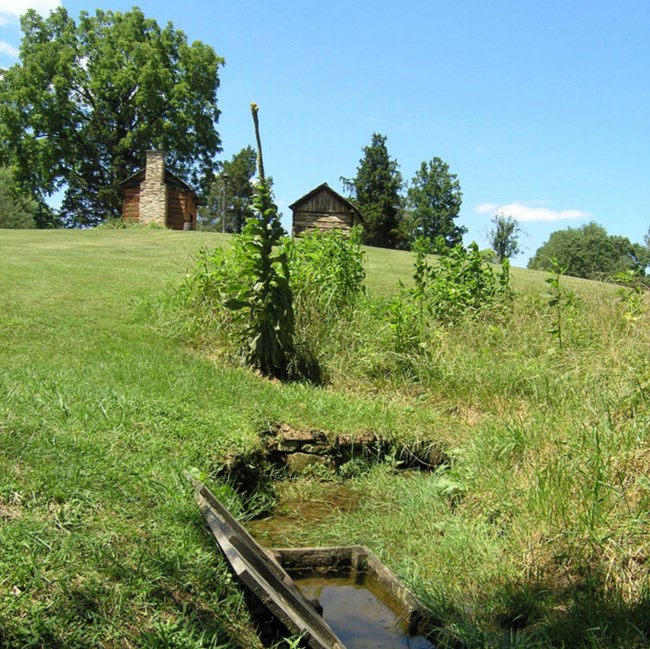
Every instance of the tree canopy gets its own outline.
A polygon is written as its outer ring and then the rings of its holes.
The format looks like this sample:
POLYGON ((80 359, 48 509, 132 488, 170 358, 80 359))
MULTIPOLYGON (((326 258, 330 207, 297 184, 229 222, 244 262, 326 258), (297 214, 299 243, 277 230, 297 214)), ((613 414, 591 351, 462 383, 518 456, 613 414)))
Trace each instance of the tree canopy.
POLYGON ((36 227, 38 211, 38 205, 34 200, 20 193, 19 189, 15 186, 11 170, 7 168, 0 168, 0 229, 24 229, 36 227))
POLYGON ((411 242, 419 237, 424 237, 433 243, 438 237, 442 237, 449 248, 461 243, 463 235, 467 232, 467 228, 456 225, 454 221, 458 217, 462 203, 462 194, 459 180, 455 174, 450 173, 448 164, 438 157, 434 157, 430 162, 422 162, 407 192, 408 224, 408 237, 411 242))
POLYGON ((539 248, 528 264, 528 268, 538 270, 549 270, 552 264, 550 260, 554 258, 560 266, 567 268, 566 273, 573 276, 599 280, 609 279, 618 273, 631 269, 643 275, 650 264, 650 250, 640 244, 632 243, 625 237, 607 234, 606 229, 594 222, 590 222, 578 228, 569 228, 551 233, 548 241, 539 248))
POLYGON ((363 155, 357 168, 356 176, 351 179, 342 178, 344 185, 357 205, 364 221, 364 243, 375 246, 394 248, 398 246, 400 235, 398 228, 401 216, 401 196, 402 178, 397 162, 390 158, 386 143, 388 137, 373 132, 371 145, 363 148, 363 155))
POLYGON ((121 202, 118 183, 142 166, 146 149, 165 150, 170 170, 205 191, 204 179, 213 178, 215 154, 221 149, 216 126, 219 114, 217 106, 218 70, 223 61, 210 47, 198 41, 189 46, 185 34, 169 23, 163 28, 136 8, 124 13, 98 10, 94 17, 83 11, 76 23, 61 6, 44 18, 31 9, 20 19, 23 33, 18 64, 5 71, 0 79, 0 163, 13 165, 17 182, 41 201, 58 190, 65 190, 61 211, 70 225, 95 224, 110 216, 118 216, 121 202))

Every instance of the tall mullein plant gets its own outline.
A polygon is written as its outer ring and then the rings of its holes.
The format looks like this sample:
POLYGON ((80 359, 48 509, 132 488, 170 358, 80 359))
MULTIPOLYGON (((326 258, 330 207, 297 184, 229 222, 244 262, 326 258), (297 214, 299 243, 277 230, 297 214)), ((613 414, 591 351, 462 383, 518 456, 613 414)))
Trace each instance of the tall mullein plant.
POLYGON ((226 303, 230 308, 243 310, 246 315, 243 334, 247 362, 267 376, 284 379, 289 377, 289 369, 294 351, 294 319, 292 294, 289 281, 289 269, 287 255, 282 239, 284 233, 269 185, 264 175, 256 104, 251 104, 258 145, 258 165, 259 181, 253 201, 255 216, 247 221, 241 235, 235 242, 236 251, 242 265, 240 283, 236 298, 230 300, 226 303))

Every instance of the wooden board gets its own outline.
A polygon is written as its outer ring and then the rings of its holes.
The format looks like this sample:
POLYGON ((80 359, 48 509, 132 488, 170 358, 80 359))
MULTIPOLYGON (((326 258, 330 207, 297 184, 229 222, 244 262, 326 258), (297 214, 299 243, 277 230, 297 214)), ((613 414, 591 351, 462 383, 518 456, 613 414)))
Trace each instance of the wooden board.
POLYGON ((216 540, 234 571, 241 580, 256 596, 260 601, 291 633, 301 636, 304 645, 313 649, 346 649, 334 632, 301 593, 293 581, 274 558, 265 552, 209 490, 198 481, 192 479, 196 492, 196 498, 200 508, 216 540))

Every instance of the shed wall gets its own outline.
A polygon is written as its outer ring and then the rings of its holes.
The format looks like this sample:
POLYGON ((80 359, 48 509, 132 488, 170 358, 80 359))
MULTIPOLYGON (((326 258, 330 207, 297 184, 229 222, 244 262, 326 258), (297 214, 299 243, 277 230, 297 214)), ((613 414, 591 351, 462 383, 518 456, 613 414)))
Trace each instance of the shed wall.
POLYGON ((329 213, 307 212, 301 210, 294 212, 293 220, 293 235, 296 236, 309 229, 319 229, 323 230, 338 229, 349 232, 353 226, 354 215, 351 212, 346 214, 342 213, 337 214, 329 213))
POLYGON ((321 191, 302 202, 298 209, 301 212, 309 212, 326 214, 329 213, 350 213, 349 207, 330 192, 326 191, 321 191))
POLYGON ((355 224, 355 214, 348 205, 330 191, 323 189, 294 205, 292 231, 294 237, 309 229, 319 229, 323 230, 338 229, 348 233, 355 224))

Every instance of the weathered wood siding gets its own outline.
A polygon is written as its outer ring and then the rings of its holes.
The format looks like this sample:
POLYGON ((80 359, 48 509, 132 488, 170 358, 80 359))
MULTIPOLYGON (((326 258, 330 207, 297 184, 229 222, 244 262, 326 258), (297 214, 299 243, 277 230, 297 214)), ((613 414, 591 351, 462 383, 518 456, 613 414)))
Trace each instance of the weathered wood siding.
POLYGON ((139 221, 139 210, 140 192, 139 187, 130 187, 123 190, 124 199, 123 206, 123 211, 122 215, 125 220, 135 221, 139 221))
POLYGON ((179 191, 170 188, 168 198, 167 228, 168 227, 175 230, 182 230, 184 225, 184 211, 185 203, 183 195, 179 191))
POLYGON ((354 217, 353 213, 343 214, 307 212, 301 210, 294 213, 293 224, 293 232, 294 236, 298 235, 307 230, 312 229, 319 229, 323 230, 338 229, 349 232, 353 226, 354 217))
POLYGON ((304 200, 300 205, 299 210, 310 213, 319 213, 326 214, 346 212, 350 211, 348 206, 341 201, 330 191, 322 190, 317 193, 304 200))
POLYGON ((196 194, 192 193, 186 193, 186 202, 187 220, 190 222, 192 231, 196 229, 197 217, 197 213, 198 207, 196 194))
POLYGON ((196 221, 196 201, 194 195, 186 191, 170 188, 168 200, 167 227, 176 230, 181 230, 185 228, 185 224, 189 222, 189 229, 195 229, 196 221))

